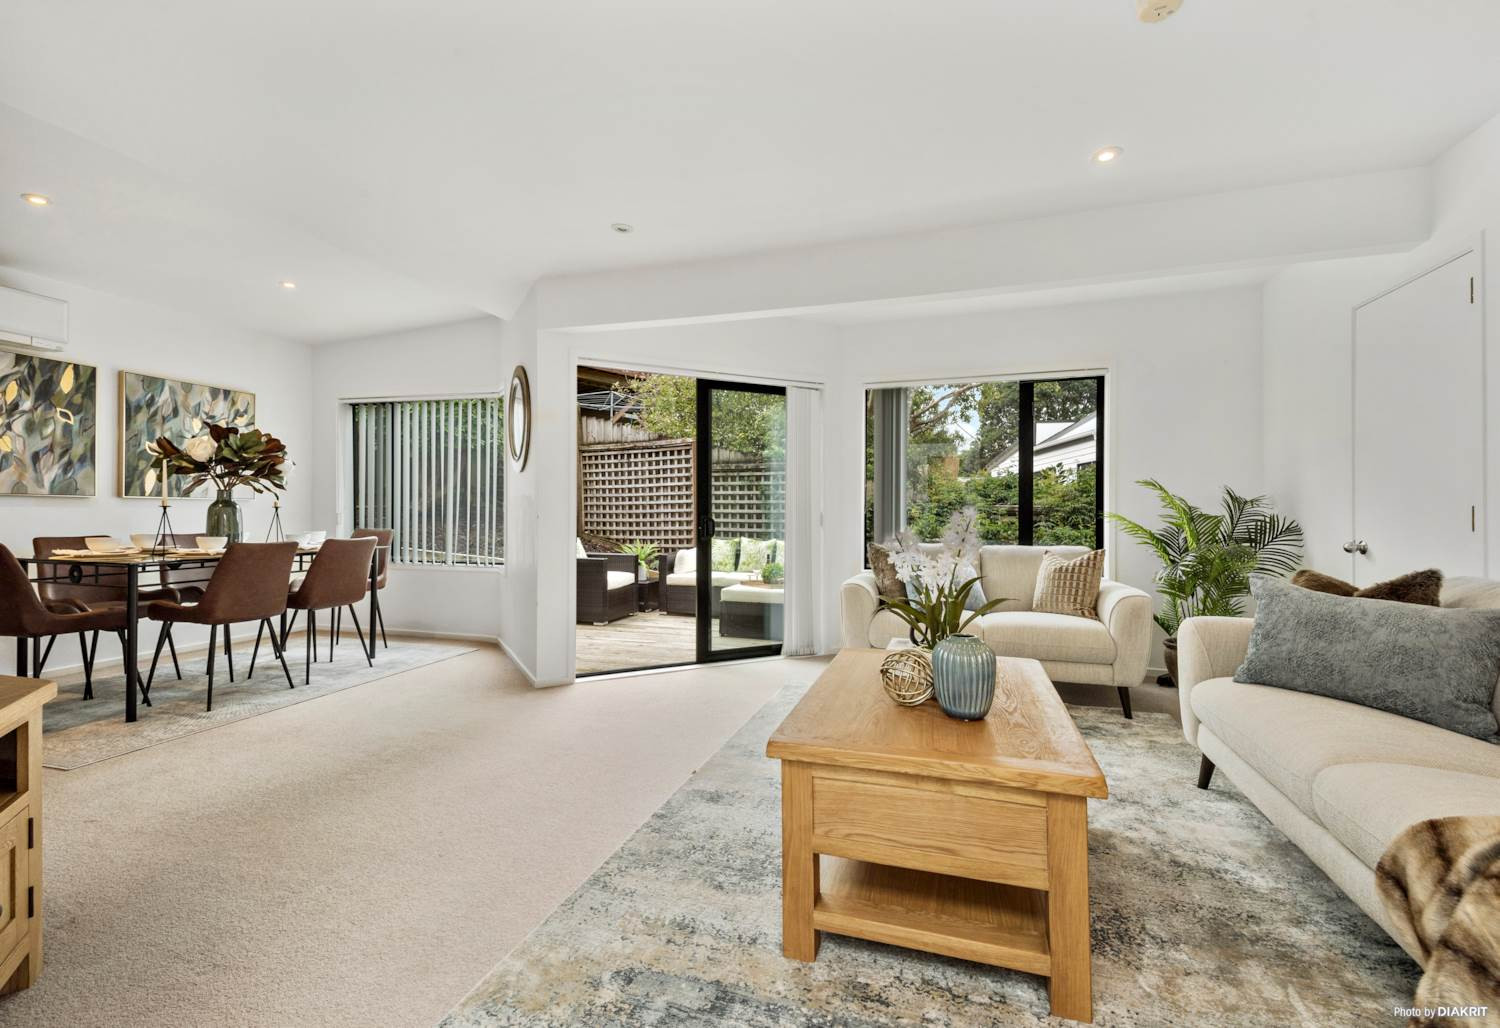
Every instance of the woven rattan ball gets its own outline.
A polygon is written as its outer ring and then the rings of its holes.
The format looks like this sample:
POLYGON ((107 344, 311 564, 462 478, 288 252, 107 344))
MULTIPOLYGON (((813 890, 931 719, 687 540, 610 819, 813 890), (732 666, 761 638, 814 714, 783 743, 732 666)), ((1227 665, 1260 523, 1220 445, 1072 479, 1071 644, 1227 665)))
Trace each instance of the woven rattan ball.
POLYGON ((898 704, 912 706, 921 704, 933 695, 933 675, 930 652, 925 649, 914 647, 890 652, 881 662, 880 671, 885 691, 898 704))

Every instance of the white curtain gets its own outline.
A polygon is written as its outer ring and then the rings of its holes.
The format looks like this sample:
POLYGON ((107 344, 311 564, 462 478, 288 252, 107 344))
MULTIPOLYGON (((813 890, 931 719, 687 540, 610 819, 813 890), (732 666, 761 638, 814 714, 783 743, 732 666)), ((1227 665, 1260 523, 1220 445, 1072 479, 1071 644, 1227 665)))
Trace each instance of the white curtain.
POLYGON ((818 390, 801 387, 787 387, 786 527, 784 638, 783 656, 805 655, 815 653, 820 605, 818 594, 822 577, 819 562, 823 553, 821 515, 822 441, 821 394, 818 390))

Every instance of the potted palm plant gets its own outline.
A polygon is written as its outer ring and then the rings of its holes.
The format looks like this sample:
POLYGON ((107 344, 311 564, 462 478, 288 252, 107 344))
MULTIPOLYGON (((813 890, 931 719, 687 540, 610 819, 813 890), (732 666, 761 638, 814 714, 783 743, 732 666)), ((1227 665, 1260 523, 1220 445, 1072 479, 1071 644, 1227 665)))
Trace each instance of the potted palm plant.
POLYGON ((1304 532, 1295 520, 1276 514, 1264 496, 1246 497, 1225 486, 1219 513, 1200 509, 1153 479, 1136 482, 1156 493, 1162 505, 1162 526, 1154 529, 1114 512, 1106 515, 1127 534, 1152 550, 1162 566, 1154 580, 1164 601, 1154 620, 1168 636, 1163 644, 1168 672, 1158 683, 1175 686, 1177 674, 1176 633, 1182 621, 1192 616, 1243 616, 1252 574, 1285 575, 1296 570, 1300 562, 1304 532))

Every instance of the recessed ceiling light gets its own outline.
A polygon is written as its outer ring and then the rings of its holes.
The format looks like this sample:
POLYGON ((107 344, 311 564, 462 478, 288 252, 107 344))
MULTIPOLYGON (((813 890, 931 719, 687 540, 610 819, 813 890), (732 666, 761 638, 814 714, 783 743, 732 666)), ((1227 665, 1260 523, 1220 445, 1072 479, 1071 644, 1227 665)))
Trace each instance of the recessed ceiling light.
POLYGON ((279 283, 283 289, 294 290, 298 287, 294 281, 284 280, 279 283))
POLYGON ((633 232, 633 226, 626 223, 613 223, 610 229, 619 234, 627 234, 633 232))
POLYGON ((49 206, 52 202, 51 198, 45 195, 36 193, 24 193, 20 196, 25 202, 31 205, 40 207, 49 206))
POLYGON ((1120 158, 1123 153, 1123 148, 1116 146, 1107 146, 1098 150, 1092 155, 1091 160, 1096 163, 1105 164, 1113 162, 1120 158))

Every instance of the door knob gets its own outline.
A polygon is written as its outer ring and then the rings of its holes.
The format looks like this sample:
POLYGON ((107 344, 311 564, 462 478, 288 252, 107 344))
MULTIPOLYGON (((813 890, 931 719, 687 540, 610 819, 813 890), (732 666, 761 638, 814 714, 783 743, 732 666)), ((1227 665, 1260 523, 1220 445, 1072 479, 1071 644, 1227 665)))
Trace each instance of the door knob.
POLYGON ((1352 554, 1357 553, 1363 555, 1368 553, 1368 545, 1362 540, 1350 540, 1343 545, 1344 552, 1352 554))

